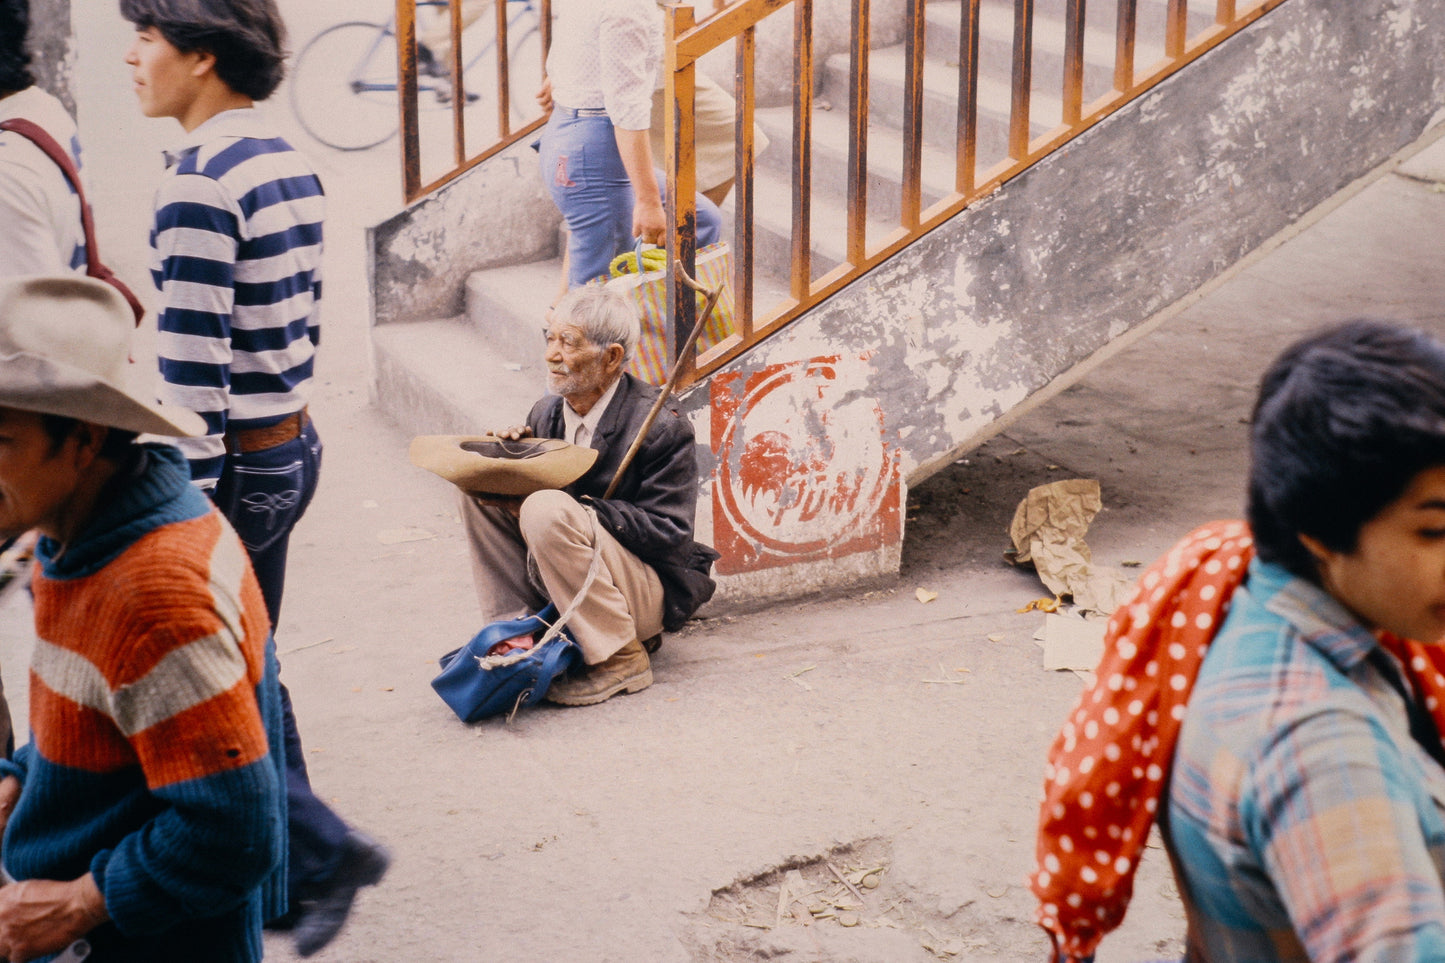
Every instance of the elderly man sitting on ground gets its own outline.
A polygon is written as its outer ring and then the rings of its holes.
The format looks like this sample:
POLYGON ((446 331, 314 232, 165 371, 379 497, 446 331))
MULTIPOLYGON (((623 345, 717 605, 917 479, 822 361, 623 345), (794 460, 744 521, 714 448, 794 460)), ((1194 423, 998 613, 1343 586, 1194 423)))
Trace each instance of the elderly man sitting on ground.
POLYGON ((568 624, 582 649, 586 670, 554 681, 546 698, 565 705, 594 705, 622 692, 638 692, 653 683, 648 652, 655 651, 662 630, 675 631, 713 593, 708 571, 716 553, 692 539, 698 480, 692 426, 674 407, 662 409, 610 497, 603 497, 655 401, 659 390, 622 371, 638 338, 639 322, 632 300, 598 285, 574 289, 556 306, 545 334, 549 392, 533 406, 525 425, 496 432, 501 438, 555 438, 595 449, 599 455, 589 471, 566 488, 541 490, 519 500, 462 495, 462 514, 470 544, 475 584, 487 621, 537 610, 549 600, 565 611, 583 594, 568 624), (595 554, 600 556, 601 570, 582 593, 595 554))

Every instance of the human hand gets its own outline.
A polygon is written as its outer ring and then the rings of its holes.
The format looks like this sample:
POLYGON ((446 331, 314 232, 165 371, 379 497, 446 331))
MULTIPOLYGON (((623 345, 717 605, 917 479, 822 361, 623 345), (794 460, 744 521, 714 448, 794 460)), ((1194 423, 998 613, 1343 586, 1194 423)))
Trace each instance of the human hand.
POLYGON ((519 425, 491 431, 491 434, 495 437, 510 440, 519 440, 533 435, 532 429, 526 425, 519 425))
POLYGON ((505 655, 517 650, 529 650, 534 647, 535 639, 531 634, 526 633, 496 643, 487 650, 487 656, 498 656, 505 655))
POLYGON ((541 86, 535 95, 535 99, 541 107, 544 113, 549 112, 553 109, 554 104, 552 94, 552 86, 550 78, 544 78, 541 86))
POLYGON ((21 786, 17 778, 12 775, 0 780, 0 836, 2 836, 17 802, 21 791, 21 786))
POLYGON ((632 236, 648 243, 659 245, 665 243, 666 219, 664 209, 660 201, 650 201, 640 200, 634 205, 632 232, 632 236))
POLYGON ((0 887, 0 956, 14 963, 20 963, 61 951, 108 919, 103 898, 91 874, 67 882, 44 880, 29 880, 0 887))

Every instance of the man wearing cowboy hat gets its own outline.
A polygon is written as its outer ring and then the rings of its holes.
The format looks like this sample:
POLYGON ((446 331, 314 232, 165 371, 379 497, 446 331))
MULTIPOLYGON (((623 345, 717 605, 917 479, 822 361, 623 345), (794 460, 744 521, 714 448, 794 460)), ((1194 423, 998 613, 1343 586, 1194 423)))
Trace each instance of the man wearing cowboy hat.
POLYGON ((0 766, 3 871, 18 882, 0 887, 0 958, 20 961, 58 953, 84 937, 98 959, 249 961, 262 959, 261 922, 283 908, 286 829, 277 669, 264 600, 236 534, 190 479, 184 457, 171 445, 137 443, 136 434, 195 435, 205 426, 191 411, 151 403, 129 379, 137 369, 128 363, 133 316, 121 295, 105 283, 80 277, 31 277, 0 281, 0 536, 39 532, 33 590, 37 640, 31 664, 30 741, 0 766))
MULTIPOLYGON (((560 439, 595 451, 559 490, 539 473, 533 494, 505 499, 464 495, 461 501, 479 599, 488 622, 538 609, 549 599, 565 612, 576 600, 577 607, 568 624, 582 648, 586 671, 554 681, 546 698, 565 705, 593 705, 621 692, 638 692, 653 682, 649 656, 664 629, 675 632, 713 592, 708 572, 716 553, 692 539, 698 480, 692 425, 674 408, 663 408, 610 497, 603 497, 654 403, 659 390, 622 371, 638 337, 639 321, 631 299, 599 285, 574 289, 557 304, 545 334, 550 394, 534 404, 525 425, 496 433, 509 440, 529 437, 560 439), (601 566, 584 592, 594 557, 601 566)), ((475 479, 453 479, 468 492, 495 492, 498 474, 512 475, 530 463, 478 460, 475 479)), ((547 473, 544 461, 538 458, 536 472, 547 473)), ((552 459, 570 460, 564 449, 552 459)))

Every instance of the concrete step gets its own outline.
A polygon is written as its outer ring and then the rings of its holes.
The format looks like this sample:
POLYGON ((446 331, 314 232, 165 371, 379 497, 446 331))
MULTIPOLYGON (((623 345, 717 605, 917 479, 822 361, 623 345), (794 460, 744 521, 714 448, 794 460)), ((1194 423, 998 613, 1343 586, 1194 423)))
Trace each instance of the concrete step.
MULTIPOLYGON (((1112 88, 1117 26, 1115 5, 1093 5, 1086 7, 1085 28, 1085 102, 1103 96, 1112 88)), ((1032 67, 1036 83, 1043 78, 1050 89, 1061 90, 1066 22, 1065 3, 1040 0, 1035 4, 1032 67)), ((980 9, 980 37, 979 50, 981 73, 991 72, 1005 77, 1011 74, 1014 10, 1013 0, 985 0, 980 9)), ((929 55, 957 65, 959 58, 962 4, 956 0, 934 0, 927 4, 925 42, 929 55)), ((1146 67, 1163 56, 1168 0, 1139 0, 1137 7, 1135 61, 1138 68, 1146 67)), ((1214 6, 1196 1, 1188 5, 1188 35, 1192 37, 1214 24, 1214 6)))
MULTIPOLYGON (((835 105, 832 110, 815 109, 812 115, 813 191, 815 196, 827 196, 846 204, 849 175, 849 119, 843 105, 835 105)), ((903 168, 903 139, 898 129, 870 123, 868 134, 868 209, 871 216, 896 223, 901 211, 903 168)), ((758 159, 757 176, 792 180, 792 107, 757 109, 755 118, 772 140, 772 145, 758 159)), ((953 153, 925 144, 922 157, 923 202, 924 208, 951 192, 956 180, 953 153)))
POLYGON ((503 361, 525 366, 536 365, 543 348, 541 333, 545 323, 545 309, 560 295, 562 287, 562 258, 543 260, 474 272, 468 277, 465 287, 466 316, 485 340, 495 348, 503 361))
MULTIPOLYGON (((958 69, 935 58, 924 58, 922 121, 924 143, 951 150, 956 141, 958 102, 958 69)), ((903 45, 873 50, 870 58, 869 109, 870 123, 902 130, 907 62, 903 45)), ((978 86, 978 161, 982 169, 1007 157, 1008 128, 1012 94, 1008 77, 980 74, 978 86)), ((845 53, 828 58, 825 66, 822 96, 831 103, 846 106, 851 58, 845 53)), ((1043 133, 1057 124, 1063 111, 1057 93, 1036 89, 1030 106, 1031 137, 1043 133)))
MULTIPOLYGON (((1035 17, 1047 16, 1064 17, 1069 0, 1034 0, 1035 17)), ((981 7, 997 7, 1005 9, 1011 13, 1015 5, 1015 0, 981 0, 981 7)), ((1104 5, 1095 0, 1092 6, 1094 17, 1104 14, 1104 5)), ((1111 17, 1115 14, 1112 0, 1109 1, 1107 15, 1111 17)), ((935 2, 942 4, 947 0, 928 0, 927 6, 933 6, 935 2)), ((1141 3, 1158 2, 1167 2, 1167 0, 1141 0, 1141 3)))
MULTIPOLYGON (((1163 26, 1169 14, 1169 0, 1136 0, 1136 32, 1141 42, 1163 38, 1163 26)), ((1084 26, 1113 34, 1118 18, 1118 5, 1115 0, 1088 0, 1084 26)), ((1215 5, 1213 0, 1189 0, 1189 33, 1193 35, 1214 22, 1215 5)), ((1068 12, 1069 0, 1033 0, 1033 20, 1047 19, 1064 20, 1068 12)), ((985 13, 991 7, 1013 16, 1014 0, 980 0, 985 13)), ((927 7, 954 7, 954 21, 958 20, 958 0, 926 0, 927 7)))
MULTIPOLYGON (((779 176, 762 176, 755 180, 754 234, 755 284, 758 290, 757 303, 766 307, 772 303, 763 301, 763 291, 786 293, 791 269, 793 192, 791 184, 779 176), (765 275, 771 279, 765 284, 761 281, 765 275)), ((845 203, 837 197, 815 191, 811 203, 810 237, 812 249, 811 278, 816 279, 846 259, 847 220, 845 203)), ((866 224, 870 246, 876 246, 885 235, 896 227, 896 219, 882 219, 870 214, 866 224)))
MULTIPOLYGON (((979 53, 979 75, 1011 80, 1014 37, 1014 4, 991 2, 980 6, 979 53)), ((1062 11, 1050 12, 1036 5, 1034 22, 1032 71, 1035 89, 1059 94, 1062 89, 1066 31, 1066 23, 1062 11)), ((1084 98, 1086 103, 1107 93, 1112 87, 1114 67, 1115 39, 1111 8, 1109 25, 1105 26, 1098 12, 1086 17, 1085 42, 1084 98)), ((962 4, 953 0, 941 0, 926 4, 925 46, 929 57, 936 58, 955 70, 959 64, 962 4)))
MULTIPOLYGON (((389 394, 404 399, 394 417, 424 433, 483 430, 501 423, 476 411, 497 409, 493 390, 518 393, 519 417, 544 386, 538 341, 544 309, 558 295, 562 262, 555 258, 474 273, 466 283, 466 314, 463 318, 378 328, 378 382, 394 380, 389 394), (424 381, 412 376, 431 367, 424 381)), ((847 98, 849 57, 841 53, 828 59, 817 100, 832 109, 816 108, 813 115, 812 277, 816 279, 845 258, 848 139, 847 98)), ((959 0, 931 0, 926 6, 924 97, 923 207, 935 202, 953 189, 957 112, 957 64, 961 10, 959 0)), ((786 295, 791 255, 791 107, 759 109, 756 117, 774 144, 759 157, 755 219, 755 311, 761 314, 786 295)), ((900 45, 872 50, 870 64, 868 235, 873 245, 896 226, 901 209, 904 48, 900 45)), ((980 171, 1007 155, 1014 0, 984 0, 981 4, 978 157, 980 171)), ((1060 120, 1066 0, 1035 0, 1032 131, 1036 137, 1060 120)), ((1113 85, 1114 9, 1095 6, 1089 12, 1085 35, 1085 100, 1101 96, 1113 85)), ((1161 55, 1167 0, 1140 0, 1136 61, 1143 67, 1161 55)), ((1212 23, 1212 13, 1191 4, 1190 34, 1212 23)))
POLYGON ((447 319, 378 325, 372 329, 376 370, 374 380, 375 402, 408 434, 472 434, 521 423, 535 400, 545 392, 545 375, 539 351, 531 366, 505 360, 465 316, 447 319))

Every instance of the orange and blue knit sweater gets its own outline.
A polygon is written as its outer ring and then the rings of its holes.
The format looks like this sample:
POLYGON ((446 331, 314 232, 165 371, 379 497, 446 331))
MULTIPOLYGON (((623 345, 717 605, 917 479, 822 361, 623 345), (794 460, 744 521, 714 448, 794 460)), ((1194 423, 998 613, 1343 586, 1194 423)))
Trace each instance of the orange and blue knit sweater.
POLYGON ((42 538, 33 585, 37 641, 31 668, 30 739, 0 771, 20 778, 23 790, 3 837, 3 866, 13 878, 68 880, 93 872, 112 920, 88 935, 97 961, 254 961, 262 958, 261 923, 283 909, 286 824, 277 668, 264 602, 240 541, 205 496, 190 484, 186 461, 174 447, 145 444, 82 535, 64 546, 42 538))

